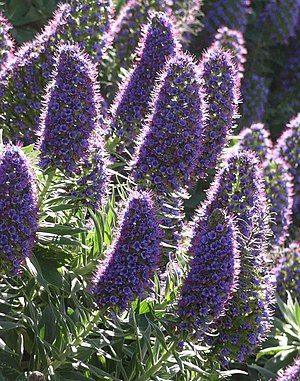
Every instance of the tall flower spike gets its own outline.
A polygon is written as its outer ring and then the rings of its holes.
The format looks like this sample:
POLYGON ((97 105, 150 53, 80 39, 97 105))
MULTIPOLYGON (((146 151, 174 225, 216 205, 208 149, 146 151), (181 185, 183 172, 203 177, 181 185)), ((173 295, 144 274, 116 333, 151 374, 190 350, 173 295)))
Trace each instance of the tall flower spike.
POLYGON ((247 16, 249 12, 250 8, 250 0, 217 0, 209 3, 207 9, 204 9, 204 13, 206 14, 203 31, 209 36, 211 37, 207 37, 210 39, 214 36, 216 32, 220 27, 225 26, 230 29, 237 30, 244 34, 247 22, 247 16))
POLYGON ((192 33, 196 33, 198 30, 199 23, 196 18, 200 15, 201 0, 173 0, 172 7, 173 15, 177 21, 176 25, 182 42, 185 49, 187 47, 192 37, 192 33))
POLYGON ((272 152, 272 154, 262 164, 265 182, 266 192, 270 207, 270 213, 274 221, 270 226, 274 234, 274 239, 271 239, 271 244, 274 243, 280 245, 284 243, 288 235, 288 230, 292 222, 293 192, 293 179, 290 174, 288 166, 282 158, 272 152))
POLYGON ((1 13, 0 16, 0 69, 2 69, 3 65, 10 59, 11 59, 13 55, 14 43, 11 36, 10 36, 9 32, 12 27, 8 22, 6 18, 4 18, 1 13))
POLYGON ((285 369, 285 370, 282 376, 277 378, 277 380, 275 381, 299 381, 300 377, 300 358, 296 358, 294 361, 293 365, 292 365, 285 369))
POLYGON ((253 125, 249 128, 244 129, 239 135, 240 139, 238 147, 241 150, 251 150, 256 154, 261 162, 264 176, 266 193, 270 208, 270 213, 275 222, 271 224, 271 228, 274 234, 274 239, 271 239, 271 244, 283 244, 288 234, 288 229, 291 223, 291 219, 293 200, 293 179, 289 172, 289 168, 285 162, 273 149, 273 145, 270 136, 269 131, 265 129, 263 124, 258 123, 253 125))
POLYGON ((209 329, 209 325, 216 319, 225 313, 228 302, 236 288, 238 280, 239 270, 239 257, 237 243, 237 232, 231 217, 226 216, 224 212, 220 209, 215 209, 207 219, 198 221, 194 224, 191 243, 187 254, 192 257, 189 273, 183 284, 178 305, 178 314, 181 320, 181 330, 188 330, 191 335, 197 338, 202 336, 209 329))
MULTIPOLYGON (((81 188, 73 195, 94 199, 103 195, 103 190, 106 179, 106 170, 104 148, 100 132, 100 128, 103 123, 100 111, 101 99, 96 79, 96 68, 90 61, 86 54, 82 53, 77 45, 61 45, 56 58, 56 71, 47 89, 46 100, 41 118, 40 165, 42 169, 57 168, 67 176, 79 175, 83 177, 75 184, 81 188)), ((95 203, 98 205, 100 200, 95 203)))
POLYGON ((276 291, 282 300, 286 301, 287 297, 287 291, 290 293, 293 299, 297 299, 300 304, 300 242, 292 242, 289 247, 284 249, 283 256, 279 260, 278 264, 274 267, 274 272, 276 287, 276 291))
POLYGON ((254 123, 262 122, 264 116, 265 110, 265 106, 267 102, 269 91, 264 77, 254 74, 242 81, 241 92, 243 102, 241 106, 241 116, 240 125, 248 126, 254 123))
POLYGON ((190 176, 196 165, 196 160, 199 156, 200 140, 202 132, 202 115, 201 86, 196 64, 188 54, 181 53, 169 60, 165 70, 161 76, 153 98, 152 111, 140 137, 140 142, 133 159, 132 167, 134 180, 139 184, 151 188, 155 194, 162 195, 186 189, 190 182, 190 176))
POLYGON ((294 202, 293 206, 294 216, 296 220, 300 223, 300 148, 299 144, 300 138, 300 113, 288 123, 286 129, 279 138, 275 147, 276 152, 283 158, 288 165, 291 173, 294 179, 294 202))
POLYGON ((208 168, 215 168, 215 167, 223 148, 227 143, 227 138, 234 126, 234 119, 238 116, 237 111, 239 100, 239 81, 237 71, 233 62, 233 58, 232 54, 221 49, 210 48, 203 57, 200 66, 200 76, 203 80, 203 91, 205 103, 204 105, 205 113, 205 122, 201 145, 201 153, 196 168, 195 175, 201 177, 205 177, 208 168))
POLYGON ((109 49, 109 54, 113 56, 113 63, 108 62, 109 65, 113 64, 118 71, 121 67, 128 70, 132 61, 132 55, 138 46, 142 25, 147 23, 149 17, 151 12, 158 11, 164 12, 167 16, 171 14, 171 9, 169 8, 168 1, 140 0, 129 0, 121 10, 121 12, 113 23, 109 35, 109 39, 113 42, 109 49))
POLYGON ((151 277, 157 266, 159 258, 159 253, 160 233, 158 225, 158 221, 151 194, 147 192, 133 192, 130 197, 123 217, 120 223, 120 230, 113 245, 107 251, 105 260, 98 265, 98 269, 92 281, 93 285, 91 289, 99 306, 103 308, 113 307, 117 307, 123 310, 137 297, 142 297, 150 283, 151 277))
POLYGON ((144 30, 137 55, 136 63, 122 85, 116 97, 111 110, 112 117, 111 124, 111 128, 114 133, 121 138, 121 147, 127 149, 132 153, 134 148, 137 135, 139 134, 146 115, 149 111, 149 106, 151 99, 151 94, 155 85, 155 81, 158 74, 164 67, 168 57, 173 56, 178 50, 179 46, 175 36, 172 21, 162 13, 154 13, 144 30))
POLYGON ((270 138, 270 132, 266 129, 262 123, 258 123, 252 125, 248 128, 243 129, 239 135, 239 144, 238 148, 241 150, 249 150, 254 151, 262 163, 271 153, 273 149, 273 144, 270 138))
POLYGON ((8 275, 8 273, 15 275, 20 273, 21 267, 26 258, 30 256, 35 242, 37 227, 37 214, 36 191, 35 180, 31 171, 26 157, 19 147, 7 145, 1 154, 0 159, 0 257, 0 271, 8 275))
POLYGON ((112 0, 69 0, 71 7, 71 13, 68 22, 68 26, 66 29, 66 35, 65 42, 78 42, 79 46, 92 56, 93 62, 98 62, 100 61, 110 42, 109 39, 109 35, 113 12, 112 0))
POLYGON ((230 50, 233 56, 233 60, 236 65, 240 79, 243 77, 244 68, 244 64, 246 60, 247 51, 245 47, 245 41, 243 35, 240 31, 236 30, 232 30, 227 27, 222 27, 217 30, 212 47, 213 50, 221 49, 226 50, 230 50))
POLYGON ((300 0, 274 0, 269 2, 268 2, 260 16, 257 20, 257 27, 264 32, 262 32, 264 36, 265 41, 268 40, 269 44, 288 44, 289 38, 295 35, 296 28, 299 20, 300 4, 300 0))
POLYGON ((56 12, 54 17, 40 34, 31 42, 22 47, 16 52, 15 57, 0 74, 0 94, 2 98, 0 105, 0 127, 4 132, 4 136, 10 140, 21 141, 26 144, 32 144, 36 139, 36 133, 38 129, 41 104, 41 99, 44 93, 44 89, 49 81, 55 62, 54 57, 58 42, 66 41, 72 43, 78 43, 85 46, 94 58, 101 56, 100 48, 104 49, 106 32, 96 31, 95 20, 104 21, 100 28, 106 30, 109 22, 109 17, 105 23, 103 14, 108 15, 107 7, 109 2, 105 2, 93 1, 83 0, 79 1, 71 0, 71 4, 61 4, 56 12), (90 11, 91 5, 94 12, 87 17, 85 13, 90 11), (92 33, 94 27, 96 33, 92 33))
POLYGON ((243 362, 267 336, 270 328, 271 315, 270 306, 273 300, 273 295, 269 271, 267 267, 266 252, 269 232, 268 219, 268 211, 263 180, 263 175, 256 157, 249 152, 233 153, 227 160, 224 167, 218 174, 208 193, 208 199, 199 211, 199 218, 207 218, 215 208, 226 209, 235 219, 239 233, 238 239, 240 252, 240 274, 238 288, 229 303, 226 314, 215 321, 211 328, 218 332, 219 336, 208 336, 204 337, 205 342, 212 346, 211 355, 225 366, 229 360, 243 362))

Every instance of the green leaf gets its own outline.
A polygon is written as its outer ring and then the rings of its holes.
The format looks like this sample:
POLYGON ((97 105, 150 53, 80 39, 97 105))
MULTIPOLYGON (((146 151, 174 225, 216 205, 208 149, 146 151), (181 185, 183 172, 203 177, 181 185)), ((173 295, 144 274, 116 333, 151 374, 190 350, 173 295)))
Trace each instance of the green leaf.
POLYGON ((279 352, 288 350, 296 348, 292 345, 288 345, 286 346, 281 346, 265 348, 265 349, 259 351, 256 357, 256 361, 263 356, 272 356, 279 352))
POLYGON ((277 375, 274 373, 264 368, 257 365, 249 365, 247 366, 251 369, 257 370, 262 376, 266 377, 267 380, 275 380, 277 379, 277 375))

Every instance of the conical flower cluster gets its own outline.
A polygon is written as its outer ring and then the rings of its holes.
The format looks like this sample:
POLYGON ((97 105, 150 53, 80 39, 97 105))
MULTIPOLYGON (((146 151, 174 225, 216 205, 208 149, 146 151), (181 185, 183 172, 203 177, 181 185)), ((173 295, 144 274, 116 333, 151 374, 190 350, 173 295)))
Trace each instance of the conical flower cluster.
POLYGON ((210 48, 203 57, 200 66, 200 72, 199 74, 203 81, 203 88, 205 116, 205 123, 202 135, 201 148, 201 152, 196 169, 196 175, 200 177, 205 177, 208 168, 215 168, 217 162, 224 147, 227 143, 227 139, 234 125, 234 119, 237 118, 237 111, 239 100, 239 83, 238 74, 234 64, 232 54, 221 49, 210 48))
POLYGON ((263 121, 264 114, 269 92, 269 88, 267 87, 266 80, 264 77, 254 74, 242 81, 241 93, 243 101, 241 108, 241 125, 246 126, 263 121))
POLYGON ((120 68, 129 69, 132 61, 132 55, 138 46, 142 25, 146 24, 152 12, 163 12, 167 15, 171 16, 171 9, 167 1, 141 0, 128 0, 117 17, 113 24, 109 33, 109 38, 111 41, 111 45, 109 49, 109 54, 114 62, 108 62, 109 67, 112 64, 116 66, 116 71, 120 68))
POLYGON ((262 123, 257 123, 252 125, 248 128, 244 128, 239 135, 239 150, 250 150, 254 152, 259 157, 260 162, 264 162, 267 158, 267 157, 271 155, 273 148, 273 144, 270 138, 270 134, 269 132, 262 123))
POLYGON ((275 280, 276 286, 276 291, 282 300, 286 301, 287 297, 287 292, 289 292, 293 299, 297 299, 300 304, 300 242, 292 242, 288 248, 284 249, 283 255, 274 269, 275 280))
POLYGON ((220 27, 225 26, 230 29, 237 30, 243 33, 245 32, 247 21, 247 15, 249 12, 250 4, 250 0, 219 0, 209 3, 205 13, 206 15, 204 22, 204 30, 209 36, 214 36, 216 32, 220 27))
POLYGON ((102 196, 106 175, 104 153, 104 148, 101 141, 100 128, 103 123, 101 112, 101 99, 96 80, 96 69, 87 56, 81 52, 78 46, 72 45, 61 45, 56 60, 56 70, 47 90, 46 100, 41 119, 40 163, 41 169, 56 168, 68 176, 76 175, 83 176, 77 183, 78 187, 83 187, 82 191, 77 190, 76 196, 86 199, 102 196))
POLYGON ((111 0, 69 0, 71 8, 70 16, 68 19, 68 26, 66 29, 66 35, 63 41, 68 42, 78 42, 79 47, 85 50, 92 58, 94 62, 99 62, 108 46, 109 42, 109 38, 108 35, 110 30, 113 10, 113 5, 111 0))
POLYGON ((229 303, 226 314, 215 321, 211 328, 216 330, 220 334, 216 336, 208 336, 204 338, 206 343, 212 346, 211 350, 214 357, 224 365, 231 359, 242 363, 266 337, 269 331, 271 316, 270 307, 273 297, 270 276, 267 266, 266 253, 266 246, 269 233, 268 220, 268 212, 262 174, 258 160, 250 152, 242 152, 230 156, 222 169, 217 176, 208 193, 208 200, 199 212, 200 217, 208 217, 215 208, 226 209, 235 219, 239 234, 238 238, 240 253, 240 275, 237 289, 229 303))
POLYGON ((267 3, 264 10, 259 18, 258 18, 256 27, 258 27, 262 30, 265 30, 264 37, 268 37, 271 43, 287 44, 290 37, 294 37, 299 20, 300 4, 300 0, 278 0, 276 1, 271 1, 267 3))
POLYGON ((273 222, 270 226, 274 234, 274 239, 270 239, 270 241, 280 245, 284 243, 288 235, 289 228, 292 222, 293 192, 293 179, 290 174, 289 169, 285 161, 274 153, 273 153, 262 164, 265 182, 266 192, 270 207, 270 212, 273 222))
POLYGON ((294 361, 293 365, 290 366, 286 369, 281 377, 278 377, 276 381, 299 381, 300 377, 300 358, 296 358, 294 361))
POLYGON ((120 224, 120 229, 113 244, 108 250, 104 261, 98 265, 98 269, 92 281, 93 285, 90 291, 93 293, 98 304, 102 308, 117 307, 124 311, 129 303, 138 297, 142 297, 150 283, 150 279, 158 264, 159 258, 160 231, 158 225, 158 221, 151 194, 147 192, 133 192, 130 196, 125 212, 120 224))
POLYGON ((273 145, 270 139, 269 131, 265 129, 263 124, 258 123, 253 125, 249 128, 244 129, 240 134, 239 149, 253 151, 258 157, 262 164, 267 198, 270 206, 270 213, 274 221, 270 226, 274 234, 274 239, 270 239, 277 244, 283 244, 287 236, 289 227, 292 221, 291 219, 293 200, 293 179, 285 162, 273 149, 273 145))
POLYGON ((217 30, 212 47, 215 50, 221 49, 232 52, 233 60, 236 65, 239 76, 241 78, 243 77, 244 67, 246 60, 247 51, 245 47, 245 41, 243 35, 240 31, 236 30, 232 30, 227 27, 222 27, 217 30))
POLYGON ((25 45, 18 50, 14 57, 0 74, 0 92, 2 99, 0 106, 0 128, 3 128, 5 137, 14 140, 21 141, 26 144, 32 144, 36 139, 36 133, 38 129, 41 100, 44 93, 44 89, 49 81, 55 62, 54 56, 59 42, 66 41, 71 43, 77 42, 92 50, 87 53, 95 53, 97 58, 101 56, 100 48, 103 48, 103 41, 106 41, 105 27, 109 24, 109 16, 108 3, 93 1, 93 13, 88 17, 83 13, 90 12, 91 2, 86 0, 78 1, 72 0, 70 4, 61 4, 52 19, 42 32, 32 42, 25 45), (95 28, 95 19, 104 23, 99 29, 104 29, 102 34, 98 31, 93 32, 89 29, 95 28))
POLYGON ((10 36, 9 32, 12 27, 8 22, 6 18, 4 18, 0 13, 0 69, 2 69, 3 65, 10 59, 12 59, 14 47, 14 43, 11 36, 10 36))
POLYGON ((231 217, 225 215, 224 211, 216 208, 207 219, 195 221, 193 229, 193 234, 188 253, 191 258, 190 270, 183 284, 178 305, 178 314, 182 322, 181 327, 182 330, 188 330, 194 337, 201 336, 208 330, 210 324, 224 313, 229 300, 236 288, 238 282, 239 268, 239 259, 236 228, 231 217))
POLYGON ((112 117, 111 126, 112 131, 121 139, 120 146, 127 149, 132 153, 135 146, 137 136, 140 132, 145 117, 149 112, 149 107, 151 99, 151 94, 154 88, 157 75, 161 72, 165 65, 168 58, 176 53, 179 47, 174 32, 172 21, 162 13, 154 13, 143 32, 143 36, 141 40, 135 66, 130 72, 117 95, 111 110, 112 117))
POLYGON ((278 155, 283 158, 288 165, 291 173, 294 179, 294 202, 293 206, 294 216, 300 222, 300 149, 299 145, 300 137, 300 114, 298 114, 297 117, 293 118, 287 126, 286 130, 282 134, 278 140, 275 149, 278 155))
POLYGON ((31 172, 27 158, 20 148, 15 146, 7 145, 1 153, 0 158, 0 256, 0 271, 6 274, 18 274, 26 258, 30 256, 36 239, 37 223, 37 214, 36 191, 35 180, 31 172))
POLYGON ((134 157, 132 166, 134 179, 139 185, 148 187, 156 194, 162 195, 186 189, 190 181, 191 174, 195 167, 199 152, 202 133, 202 115, 201 86, 197 66, 190 56, 182 53, 170 59, 164 72, 161 76, 153 98, 152 112, 142 133, 139 145, 134 157))

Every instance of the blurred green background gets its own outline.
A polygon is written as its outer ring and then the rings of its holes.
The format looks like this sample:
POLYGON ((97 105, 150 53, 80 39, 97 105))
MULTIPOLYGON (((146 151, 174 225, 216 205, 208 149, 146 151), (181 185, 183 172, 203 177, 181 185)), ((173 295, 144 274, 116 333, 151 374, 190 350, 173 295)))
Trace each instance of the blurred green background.
POLYGON ((50 18, 58 3, 63 2, 60 0, 7 0, 5 1, 0 1, 0 9, 3 14, 14 27, 12 33, 12 34, 19 46, 24 42, 31 40, 35 34, 41 30, 46 21, 50 18))

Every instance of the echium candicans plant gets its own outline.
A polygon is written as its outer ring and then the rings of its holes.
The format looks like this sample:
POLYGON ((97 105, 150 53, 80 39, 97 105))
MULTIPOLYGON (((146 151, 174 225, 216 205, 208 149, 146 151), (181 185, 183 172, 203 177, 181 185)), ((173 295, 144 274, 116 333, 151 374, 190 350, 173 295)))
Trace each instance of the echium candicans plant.
POLYGON ((0 76, 0 92, 2 99, 0 106, 0 126, 3 130, 6 138, 29 144, 35 142, 38 127, 41 104, 41 99, 44 93, 44 89, 49 81, 55 62, 54 57, 58 42, 65 42, 84 44, 87 52, 100 57, 100 49, 104 48, 107 33, 105 25, 109 25, 109 10, 105 9, 110 5, 105 2, 94 4, 93 13, 88 16, 84 15, 90 8, 90 2, 83 0, 60 5, 53 18, 39 35, 35 37, 33 41, 22 46, 15 54, 14 58, 8 62, 0 76), (95 28, 95 20, 102 20, 103 24, 100 28, 103 32, 97 31, 93 34, 89 28, 95 28))
POLYGON ((44 170, 51 168, 53 172, 57 169, 67 177, 77 177, 78 181, 71 195, 83 198, 83 200, 94 203, 96 207, 100 202, 104 192, 107 175, 106 170, 106 159, 100 130, 104 123, 101 113, 101 98, 96 78, 96 68, 85 53, 83 53, 77 45, 71 45, 61 44, 56 59, 56 69, 53 74, 53 78, 47 89, 44 106, 41 117, 40 160, 39 165, 44 170))
POLYGON ((238 231, 238 240, 240 255, 240 274, 237 289, 228 304, 226 314, 218 319, 211 325, 211 330, 217 335, 206 335, 203 339, 211 348, 210 356, 225 365, 231 360, 241 362, 245 360, 247 356, 253 354, 255 350, 268 335, 272 314, 270 306, 273 300, 273 292, 267 263, 266 252, 270 230, 268 224, 269 217, 262 172, 257 158, 251 152, 233 152, 227 159, 224 166, 217 175, 208 192, 207 200, 201 207, 198 212, 201 218, 207 218, 215 208, 226 209, 228 213, 234 217, 238 231))
POLYGON ((285 162, 273 149, 273 145, 271 140, 269 131, 260 122, 247 128, 243 129, 239 135, 240 140, 238 146, 240 150, 249 150, 254 152, 258 157, 262 164, 267 198, 270 206, 270 213, 274 222, 270 224, 274 237, 269 241, 279 244, 283 244, 288 234, 289 227, 292 221, 291 219, 293 200, 293 179, 285 162))
POLYGON ((146 294, 147 289, 150 285, 151 278, 158 265, 160 250, 160 235, 161 235, 155 208, 151 193, 144 191, 134 191, 130 195, 123 215, 120 222, 120 226, 114 242, 106 252, 104 261, 100 262, 96 272, 92 280, 92 286, 90 290, 100 308, 118 308, 122 310, 126 309, 130 303, 138 297, 142 297, 146 294))
POLYGON ((217 30, 224 25, 230 29, 237 30, 243 33, 245 32, 247 23, 247 16, 250 10, 250 0, 216 0, 218 1, 209 2, 206 9, 204 5, 204 11, 205 15, 203 31, 207 37, 209 43, 210 43, 217 30))
POLYGON ((241 126, 249 126, 255 123, 262 122, 264 117, 265 112, 265 108, 268 98, 269 93, 269 89, 267 85, 266 80, 263 76, 253 74, 246 78, 242 82, 241 89, 241 93, 243 102, 240 109, 241 116, 240 123, 241 126))
POLYGON ((199 29, 199 21, 196 19, 201 15, 200 11, 203 1, 199 0, 173 0, 171 5, 172 13, 176 20, 177 29, 178 29, 183 46, 186 48, 190 42, 192 35, 196 33, 199 29))
POLYGON ((62 4, 55 13, 54 17, 45 28, 43 32, 36 37, 33 41, 22 46, 15 54, 12 60, 7 63, 0 74, 0 92, 1 96, 0 111, 0 126, 3 130, 4 137, 14 141, 21 141, 26 144, 30 144, 36 140, 35 133, 38 127, 41 104, 41 98, 46 84, 50 77, 54 63, 53 52, 58 42, 66 24, 70 11, 70 6, 67 4, 62 4))
POLYGON ((288 231, 292 223, 293 193, 293 178, 290 173, 289 168, 285 161, 274 152, 262 163, 265 183, 266 193, 270 208, 270 213, 273 220, 270 225, 274 235, 270 240, 272 245, 273 242, 279 245, 283 244, 288 236, 289 232, 288 231))
POLYGON ((257 19, 256 27, 263 31, 262 32, 265 40, 268 39, 265 43, 274 44, 288 44, 289 38, 294 36, 295 34, 299 19, 300 5, 300 0, 272 0, 267 3, 264 9, 260 15, 257 19))
POLYGON ((0 252, 0 272, 8 275, 10 274, 15 275, 20 273, 22 265, 31 254, 36 239, 38 211, 37 207, 35 178, 30 168, 29 162, 25 155, 19 146, 6 145, 0 154, 0 252))
POLYGON ((277 265, 274 268, 274 272, 276 288, 276 291, 282 300, 286 301, 287 297, 287 292, 289 292, 293 299, 297 299, 300 303, 300 242, 291 242, 289 247, 284 249, 282 254, 278 261, 277 265))
POLYGON ((154 88, 157 76, 163 69, 168 58, 176 54, 179 48, 179 44, 177 40, 172 20, 162 13, 153 13, 148 23, 143 31, 143 35, 140 41, 135 64, 121 86, 112 106, 111 111, 111 129, 120 139, 120 149, 126 149, 132 154, 135 146, 137 137, 140 133, 145 117, 149 112, 149 107, 151 99, 151 95, 154 88))
POLYGON ((233 57, 233 61, 235 62, 238 72, 240 78, 243 78, 244 66, 246 59, 247 51, 245 47, 245 41, 242 33, 237 30, 233 30, 223 26, 217 30, 217 34, 215 35, 214 40, 211 47, 215 50, 222 48, 224 50, 228 50, 232 52, 233 57))
POLYGON ((195 219, 192 233, 192 237, 187 254, 191 258, 190 269, 181 289, 177 312, 180 319, 180 330, 186 331, 195 339, 202 338, 205 333, 210 330, 210 326, 213 321, 226 313, 226 308, 228 303, 236 289, 238 283, 239 267, 239 256, 237 236, 238 233, 232 217, 226 215, 224 211, 220 209, 215 209, 210 216, 203 219, 195 219))
POLYGON ((155 194, 162 195, 184 191, 190 183, 192 173, 198 160, 203 128, 202 103, 202 90, 197 66, 191 56, 183 53, 179 53, 168 61, 166 68, 160 77, 158 84, 153 95, 152 112, 148 119, 139 138, 139 143, 133 158, 131 166, 133 171, 132 175, 135 182, 142 186, 150 188, 155 194))
POLYGON ((273 144, 270 138, 270 132, 265 128, 264 124, 260 123, 255 123, 249 127, 242 130, 239 135, 239 141, 238 146, 240 150, 250 150, 255 152, 261 163, 267 159, 267 157, 271 155, 273 148, 273 144))
POLYGON ((10 59, 12 58, 14 47, 14 42, 9 32, 12 27, 8 22, 6 18, 1 14, 0 15, 0 69, 2 69, 3 65, 10 59))
POLYGON ((99 62, 109 45, 109 35, 113 13, 113 6, 111 0, 69 0, 71 11, 66 30, 65 42, 71 41, 78 42, 79 46, 92 56, 93 62, 99 62))
MULTIPOLYGON (((142 26, 147 23, 151 12, 158 11, 164 12, 167 15, 171 15, 171 9, 168 1, 138 0, 128 0, 117 17, 112 23, 108 38, 111 42, 108 53, 111 57, 113 61, 107 61, 108 68, 104 61, 105 70, 109 70, 111 65, 115 65, 118 72, 120 68, 129 69, 132 62, 132 57, 139 43, 142 26)), ((118 78, 116 77, 111 79, 112 81, 118 78)), ((118 73, 112 73, 116 76, 118 73)))
POLYGON ((275 149, 278 155, 283 158, 288 165, 291 173, 294 179, 294 193, 293 216, 296 221, 300 222, 300 148, 299 144, 300 138, 300 113, 297 116, 291 119, 287 126, 285 130, 279 138, 276 144, 275 149))
POLYGON ((229 52, 211 47, 204 55, 199 66, 199 74, 202 79, 204 104, 203 108, 205 111, 205 122, 202 135, 201 146, 201 153, 198 158, 195 173, 196 176, 205 177, 208 168, 215 168, 223 148, 227 143, 228 136, 235 126, 234 121, 238 116, 238 104, 240 100, 238 72, 233 61, 233 55, 229 52))
POLYGON ((282 375, 275 380, 278 381, 298 381, 300 377, 300 359, 299 357, 295 359, 292 365, 285 369, 282 375))

